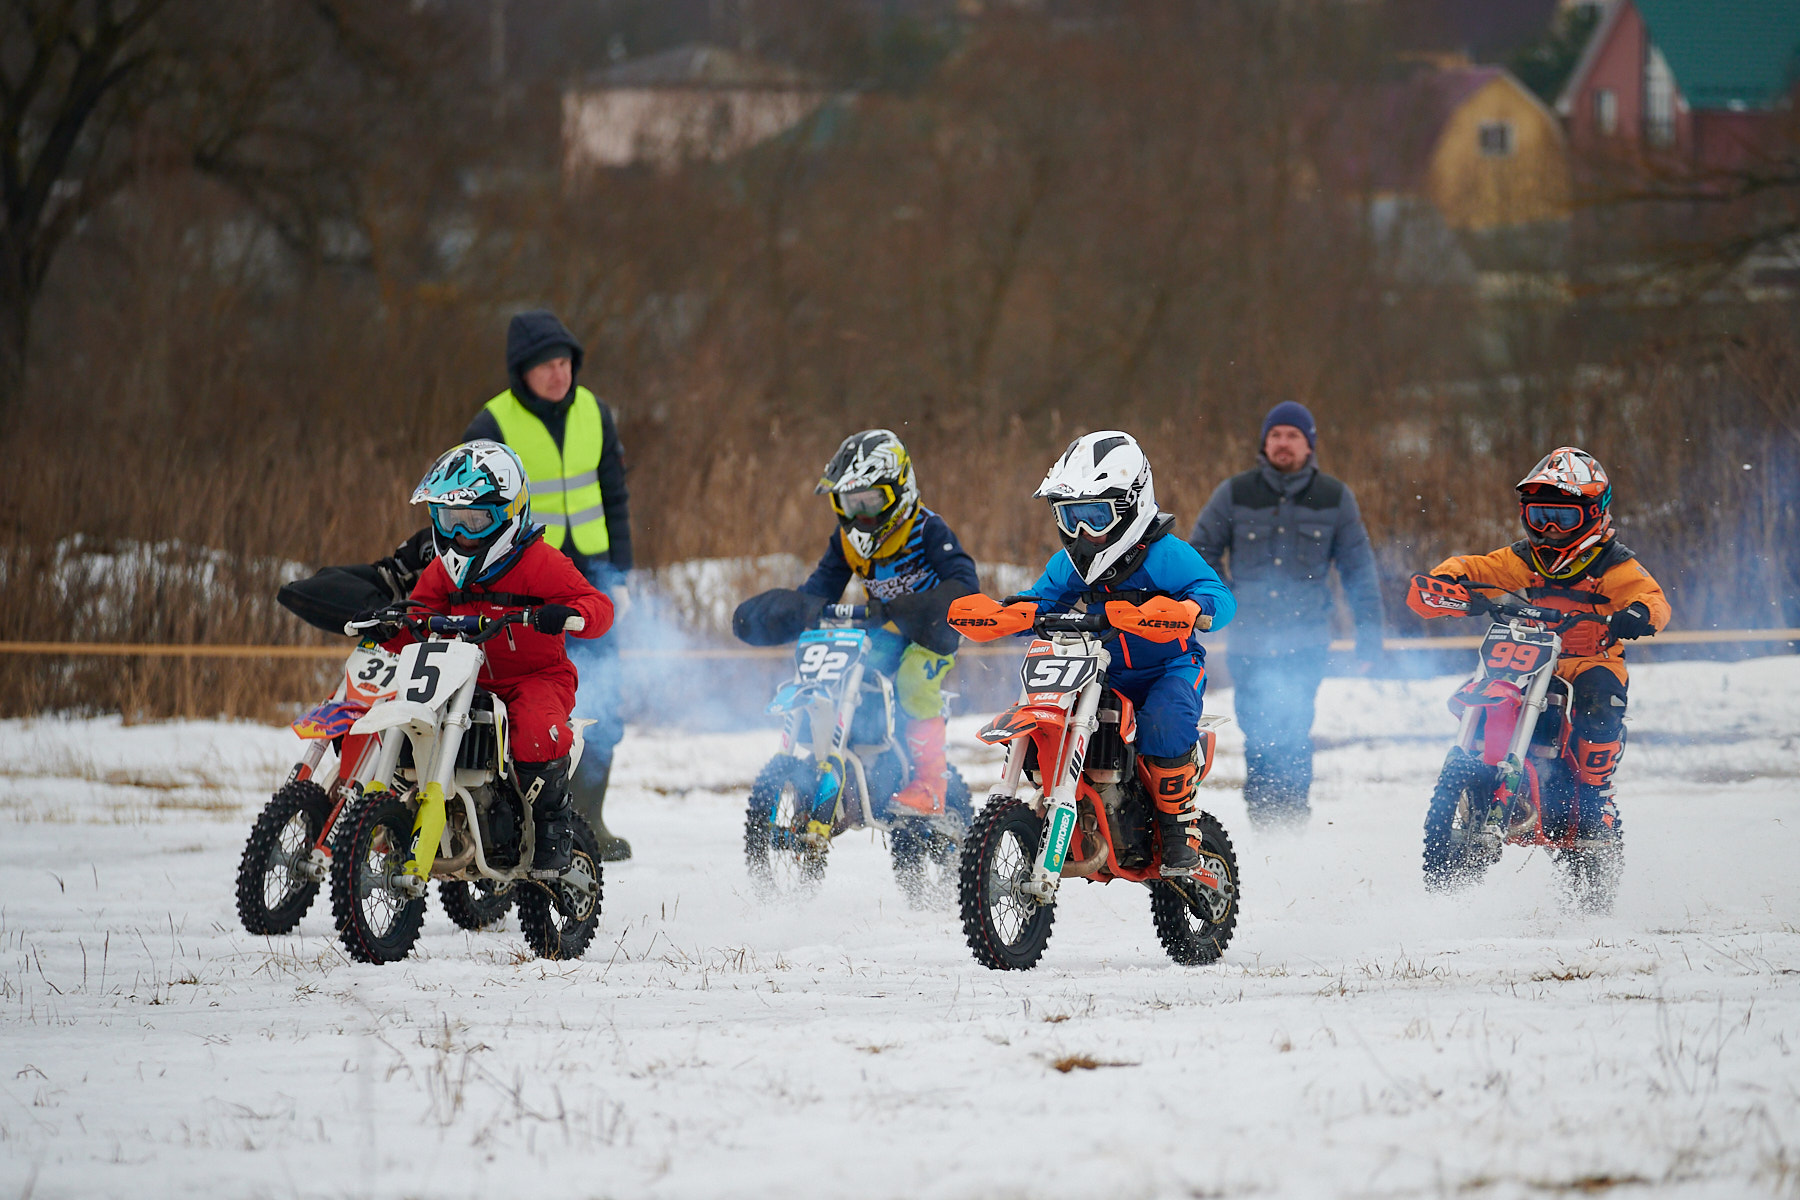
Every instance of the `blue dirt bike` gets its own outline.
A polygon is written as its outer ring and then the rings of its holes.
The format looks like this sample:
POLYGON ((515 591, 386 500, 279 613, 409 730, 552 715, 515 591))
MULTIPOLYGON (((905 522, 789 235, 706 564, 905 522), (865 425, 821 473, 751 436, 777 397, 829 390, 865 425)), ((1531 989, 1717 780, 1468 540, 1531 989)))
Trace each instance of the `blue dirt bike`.
POLYGON ((745 854, 752 883, 765 900, 797 898, 812 894, 822 882, 832 839, 849 830, 866 827, 884 832, 897 881, 912 908, 949 908, 955 903, 961 844, 972 813, 969 789, 954 765, 947 767, 946 806, 942 815, 925 816, 895 805, 894 798, 911 779, 912 765, 898 732, 896 682, 875 666, 881 634, 871 629, 866 607, 827 604, 814 628, 802 633, 795 648, 795 676, 779 688, 767 710, 785 716, 781 751, 761 770, 749 798, 745 827, 745 854))

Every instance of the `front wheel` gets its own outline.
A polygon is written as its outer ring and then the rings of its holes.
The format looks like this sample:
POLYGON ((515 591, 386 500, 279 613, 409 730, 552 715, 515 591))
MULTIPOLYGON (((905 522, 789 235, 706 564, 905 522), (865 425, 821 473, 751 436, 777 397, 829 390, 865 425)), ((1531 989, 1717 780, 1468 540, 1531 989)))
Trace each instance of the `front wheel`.
POLYGON ((402 869, 410 855, 414 817, 412 808, 394 795, 381 791, 341 813, 334 840, 332 871, 332 907, 340 940, 352 958, 368 963, 387 963, 406 958, 420 934, 426 903, 422 894, 414 898, 397 886, 402 869))
POLYGON ((281 935, 291 932, 313 903, 320 883, 303 869, 330 815, 331 804, 326 792, 311 780, 293 780, 276 791, 258 817, 243 849, 236 880, 237 908, 246 932, 257 935, 281 935))
POLYGON ((520 925, 528 945, 542 958, 564 960, 581 958, 597 929, 603 894, 603 878, 598 840, 589 824, 578 814, 572 814, 573 856, 570 866, 554 881, 542 882, 534 880, 517 885, 520 925))
POLYGON ((755 780, 746 810, 744 840, 746 863, 752 884, 760 899, 767 901, 802 899, 814 894, 823 882, 828 846, 814 845, 804 834, 810 814, 817 773, 811 760, 782 753, 769 761, 755 780))
POLYGON ((1208 813, 1199 814, 1202 865, 1218 880, 1218 887, 1211 887, 1199 878, 1161 880, 1151 884, 1152 916, 1160 941, 1171 959, 1182 965, 1206 965, 1218 960, 1236 928, 1241 882, 1232 842, 1220 822, 1208 813))
POLYGON ((440 901, 446 913, 456 925, 466 930, 477 931, 490 928, 501 923, 514 903, 514 885, 510 882, 499 882, 482 878, 471 881, 448 880, 440 882, 439 891, 440 901))
POLYGON ((1025 970, 1037 965, 1049 940, 1055 905, 1042 903, 1021 889, 1030 879, 1045 824, 1023 801, 1009 797, 994 799, 980 812, 963 844, 959 874, 959 905, 966 940, 978 962, 994 970, 1025 970))
POLYGON ((1494 769, 1459 748, 1451 751, 1444 764, 1429 805, 1424 827, 1423 860, 1424 883, 1432 891, 1449 892, 1477 884, 1498 857, 1499 843, 1485 827, 1494 794, 1494 769))
POLYGON ((936 819, 899 817, 888 839, 894 875, 911 909, 950 909, 956 902, 961 846, 967 828, 970 810, 970 791, 955 766, 947 768, 945 814, 936 819))

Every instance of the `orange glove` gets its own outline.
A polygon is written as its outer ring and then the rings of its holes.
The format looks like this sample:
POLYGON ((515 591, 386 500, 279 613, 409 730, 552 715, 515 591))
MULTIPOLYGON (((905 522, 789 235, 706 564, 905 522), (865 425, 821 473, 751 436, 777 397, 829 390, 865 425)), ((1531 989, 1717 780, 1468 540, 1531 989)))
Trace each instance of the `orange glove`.
POLYGON ((1004 606, 982 594, 976 593, 955 599, 949 606, 947 623, 973 641, 987 641, 1029 630, 1034 625, 1037 609, 1036 603, 1020 602, 1004 606))
POLYGON ((1115 629, 1158 642, 1172 642, 1184 640, 1192 634, 1197 626, 1203 629, 1210 627, 1210 619, 1205 617, 1196 601, 1190 600, 1176 601, 1170 597, 1152 597, 1140 606, 1122 600, 1108 601, 1104 608, 1109 621, 1115 629))
POLYGON ((1467 615, 1470 609, 1470 592, 1461 584, 1435 576, 1415 573, 1407 598, 1408 607, 1419 616, 1429 619, 1438 617, 1467 615))

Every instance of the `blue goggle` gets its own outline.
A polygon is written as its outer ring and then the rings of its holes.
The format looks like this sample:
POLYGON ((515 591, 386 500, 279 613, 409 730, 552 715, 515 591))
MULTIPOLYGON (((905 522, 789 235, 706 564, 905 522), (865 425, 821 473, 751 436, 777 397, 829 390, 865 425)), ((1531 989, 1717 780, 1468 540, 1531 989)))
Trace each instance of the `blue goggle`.
POLYGON ((507 506, 503 504, 456 506, 432 504, 429 509, 435 530, 444 537, 461 536, 478 539, 490 532, 505 519, 507 506))
POLYGON ((1094 536, 1102 536, 1123 518, 1117 507, 1111 500, 1082 500, 1054 503, 1053 507, 1059 529, 1068 536, 1077 536, 1080 530, 1085 529, 1094 536))
POLYGON ((1562 504, 1527 503, 1524 507, 1524 522, 1531 530, 1542 533, 1559 532, 1572 532, 1580 528, 1586 519, 1585 509, 1580 505, 1562 504))

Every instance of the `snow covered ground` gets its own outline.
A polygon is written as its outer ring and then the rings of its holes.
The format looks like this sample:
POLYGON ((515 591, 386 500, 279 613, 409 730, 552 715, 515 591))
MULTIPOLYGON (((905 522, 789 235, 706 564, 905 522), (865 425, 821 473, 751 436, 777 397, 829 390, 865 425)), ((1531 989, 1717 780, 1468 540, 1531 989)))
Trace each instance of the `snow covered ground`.
MULTIPOLYGON (((247 937, 232 911, 232 874, 249 821, 296 751, 289 732, 233 723, 0 722, 0 1195, 831 1197, 1750 1195, 1800 1195, 1800 661, 1790 658, 1647 666, 1633 674, 1632 746, 1622 772, 1629 860, 1617 916, 1579 917, 1560 908, 1549 863, 1515 849, 1476 894, 1446 901, 1422 893, 1417 852, 1424 801, 1452 728, 1442 704, 1452 681, 1328 681, 1321 699, 1317 818, 1304 836, 1257 836, 1237 796, 1243 761, 1229 732, 1207 798, 1238 840, 1245 884, 1244 919, 1222 964, 1183 970, 1161 955, 1141 888, 1069 884, 1040 970, 997 975, 973 964, 952 915, 905 909, 878 843, 854 834, 837 845, 823 894, 799 908, 760 908, 747 889, 739 848, 744 792, 775 736, 631 732, 619 755, 611 823, 635 842, 637 859, 607 871, 604 925, 586 962, 534 961, 517 933, 463 934, 433 906, 416 958, 387 968, 352 964, 338 951, 323 898, 292 938, 247 937)), ((962 719, 952 731, 976 790, 997 771, 962 719)))

